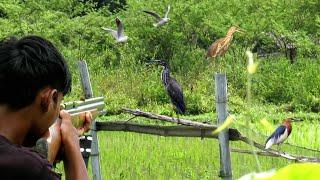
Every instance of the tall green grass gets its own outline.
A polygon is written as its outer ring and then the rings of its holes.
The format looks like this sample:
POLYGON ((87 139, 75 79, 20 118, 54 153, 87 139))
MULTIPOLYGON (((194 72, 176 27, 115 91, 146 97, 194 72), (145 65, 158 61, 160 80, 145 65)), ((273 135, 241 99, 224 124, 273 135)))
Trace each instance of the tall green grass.
MULTIPOLYGON (((137 108, 162 114, 173 115, 172 107, 160 81, 160 68, 145 65, 151 59, 162 59, 168 61, 173 75, 183 87, 187 106, 187 118, 215 123, 214 116, 215 109, 213 79, 213 75, 221 61, 205 61, 204 57, 207 47, 217 39, 223 37, 230 26, 236 25, 246 30, 246 34, 236 34, 228 52, 224 58, 227 63, 226 70, 228 79, 229 105, 229 112, 236 115, 239 122, 248 122, 247 129, 237 123, 233 125, 251 138, 262 143, 271 132, 259 123, 263 117, 275 125, 284 118, 290 116, 301 116, 307 121, 295 125, 288 142, 302 146, 319 149, 318 116, 309 112, 320 112, 320 77, 317 72, 320 67, 318 59, 320 51, 319 38, 320 16, 318 12, 319 1, 311 0, 303 2, 297 1, 241 1, 237 0, 225 1, 143 1, 128 0, 126 10, 114 14, 105 9, 95 10, 92 3, 80 3, 76 0, 25 1, 15 0, 2 0, 0 4, 0 39, 13 35, 21 37, 30 34, 40 35, 51 40, 62 52, 69 64, 73 75, 73 91, 65 100, 79 99, 82 95, 77 67, 77 59, 85 59, 88 64, 95 96, 104 96, 108 115, 119 115, 121 107, 137 108), (275 31, 290 38, 298 47, 297 61, 292 65, 283 55, 259 59, 258 73, 253 76, 251 90, 252 98, 248 109, 247 94, 247 59, 244 52, 252 47, 255 42, 260 42, 264 51, 278 51, 274 43, 263 32, 275 31), (125 24, 125 30, 130 39, 127 44, 116 44, 110 35, 101 30, 100 26, 115 27, 114 17, 120 17, 125 24), (153 19, 140 11, 147 9, 163 12, 169 3, 173 9, 168 16, 173 20, 167 25, 158 29, 153 28, 152 23, 153 19), (258 133, 250 131, 254 128, 258 133)), ((218 153, 218 143, 214 140, 205 140, 186 138, 167 138, 133 134, 100 132, 100 145, 103 176, 107 179, 209 179, 216 178, 219 170, 218 153)), ((238 177, 249 172, 258 170, 256 161, 253 156, 232 153, 232 159, 234 176, 238 177)), ((292 162, 282 159, 258 156, 262 170, 277 168, 292 162)), ((284 150, 295 154, 318 155, 318 154, 285 145, 284 150)), ((235 141, 230 146, 240 148, 251 148, 235 141)), ((128 116, 121 115, 107 118, 121 119, 128 116)))
POLYGON ((193 1, 184 2, 180 1, 139 1, 129 0, 125 10, 114 13, 109 12, 108 8, 94 9, 93 3, 81 3, 75 0, 51 1, 20 1, 2 0, 0 4, 0 23, 4 28, 0 28, 0 38, 11 36, 23 36, 29 34, 34 34, 46 37, 56 44, 68 61, 74 75, 73 80, 73 93, 66 99, 78 99, 81 94, 77 65, 77 59, 85 59, 88 63, 95 95, 106 95, 106 104, 110 114, 118 114, 121 107, 137 107, 149 110, 154 107, 158 113, 171 114, 170 102, 160 82, 160 69, 156 67, 147 67, 145 63, 151 59, 162 59, 169 62, 173 76, 177 78, 184 90, 188 114, 199 114, 211 112, 215 110, 213 103, 213 75, 220 61, 211 62, 203 59, 208 46, 217 39, 223 37, 230 26, 236 25, 246 30, 246 34, 236 34, 228 52, 224 58, 227 63, 227 71, 229 83, 230 100, 240 109, 243 101, 246 97, 246 60, 245 53, 246 49, 252 49, 254 42, 259 42, 266 51, 278 51, 274 43, 264 32, 275 31, 290 38, 298 46, 298 55, 296 64, 291 64, 282 56, 260 59, 259 71, 262 72, 253 79, 252 92, 257 101, 264 103, 283 104, 293 110, 302 110, 316 112, 320 111, 319 94, 320 81, 316 71, 319 67, 318 57, 320 52, 319 43, 319 14, 316 8, 320 2, 313 0, 305 2, 293 1, 286 3, 279 1, 266 2, 261 0, 255 2, 234 0, 226 2, 218 1, 214 2, 207 0, 199 2, 193 1), (114 17, 120 17, 125 25, 125 30, 130 39, 127 44, 116 44, 110 35, 101 30, 101 26, 115 27, 114 17), (153 19, 140 11, 147 9, 156 11, 160 13, 164 12, 169 3, 173 9, 169 14, 171 21, 168 25, 157 29, 152 26, 153 19))
MULTIPOLYGON (((162 137, 132 133, 118 132, 99 132, 100 153, 103 177, 106 179, 207 179, 218 178, 220 166, 219 157, 219 148, 218 141, 214 139, 184 138, 162 137)), ((319 125, 307 122, 293 124, 293 131, 287 142, 294 145, 317 149, 320 149, 319 130, 319 125)), ((265 128, 259 121, 260 118, 265 118, 276 127, 279 123, 277 120, 274 125, 272 116, 267 116, 257 110, 258 116, 254 118, 255 122, 250 122, 248 127, 243 127, 235 122, 234 127, 238 128, 241 132, 250 138, 264 145, 266 137, 272 133, 265 128)), ((231 153, 233 176, 237 178, 245 174, 253 171, 258 172, 259 170, 253 155, 235 153, 231 153)), ((285 159, 273 157, 258 156, 262 171, 266 171, 274 168, 278 169, 293 162, 285 159)), ((285 144, 280 147, 280 151, 284 151, 291 154, 318 157, 320 153, 307 150, 285 144)), ((251 150, 250 146, 241 142, 231 142, 230 148, 245 149, 251 150)), ((201 121, 207 120, 209 116, 193 117, 201 121)), ((280 117, 288 115, 278 112, 276 115, 280 117)), ((310 114, 300 114, 300 116, 310 116, 310 114)), ((237 121, 245 121, 240 117, 237 121)), ((118 117, 113 117, 110 119, 115 119, 118 117)))

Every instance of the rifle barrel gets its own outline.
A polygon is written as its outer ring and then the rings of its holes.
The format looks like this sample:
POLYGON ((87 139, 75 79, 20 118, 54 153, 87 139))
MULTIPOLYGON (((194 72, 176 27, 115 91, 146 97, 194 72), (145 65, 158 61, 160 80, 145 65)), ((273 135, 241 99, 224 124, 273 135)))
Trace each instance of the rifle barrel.
POLYGON ((81 106, 89 104, 93 104, 97 102, 104 102, 104 97, 96 97, 94 98, 86 99, 82 101, 75 101, 63 103, 61 105, 61 109, 65 109, 66 110, 78 107, 79 106, 81 106))
POLYGON ((99 111, 103 110, 104 106, 104 102, 95 102, 97 103, 89 104, 88 104, 80 106, 70 109, 66 109, 66 111, 72 115, 72 114, 86 111, 89 111, 93 109, 101 110, 99 111))

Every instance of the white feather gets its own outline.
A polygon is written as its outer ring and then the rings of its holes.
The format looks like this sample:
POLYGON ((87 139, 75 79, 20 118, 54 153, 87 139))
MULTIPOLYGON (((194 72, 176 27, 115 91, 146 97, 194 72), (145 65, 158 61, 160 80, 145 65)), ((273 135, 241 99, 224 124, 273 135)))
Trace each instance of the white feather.
POLYGON ((279 144, 285 141, 288 137, 288 130, 286 127, 285 131, 279 138, 276 142, 275 144, 279 144))
POLYGON ((265 146, 265 149, 269 149, 274 143, 274 139, 272 138, 270 139, 269 139, 265 146))
POLYGON ((269 139, 265 146, 265 149, 269 149, 273 144, 279 144, 285 141, 288 137, 288 129, 286 128, 284 133, 281 135, 280 136, 278 139, 273 138, 275 137, 269 139))

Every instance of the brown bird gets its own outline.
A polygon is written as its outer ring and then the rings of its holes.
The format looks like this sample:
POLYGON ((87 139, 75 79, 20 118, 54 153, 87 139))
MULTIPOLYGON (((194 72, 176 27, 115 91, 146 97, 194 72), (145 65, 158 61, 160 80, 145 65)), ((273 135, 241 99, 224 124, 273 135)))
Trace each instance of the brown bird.
POLYGON ((243 32, 240 28, 232 26, 228 31, 226 37, 222 38, 221 38, 216 41, 208 48, 206 56, 206 59, 213 58, 220 56, 220 57, 224 55, 228 49, 229 46, 231 41, 232 41, 233 35, 236 32, 243 32))

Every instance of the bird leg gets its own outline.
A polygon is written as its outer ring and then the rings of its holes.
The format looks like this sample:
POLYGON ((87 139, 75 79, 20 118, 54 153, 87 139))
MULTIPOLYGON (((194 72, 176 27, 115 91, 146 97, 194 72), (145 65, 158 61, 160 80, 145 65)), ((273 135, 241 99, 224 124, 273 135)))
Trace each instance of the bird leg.
MULTIPOLYGON (((178 113, 174 113, 177 115, 177 124, 180 124, 179 114, 178 113)), ((173 118, 173 120, 174 120, 174 119, 173 118)))
POLYGON ((137 117, 138 116, 134 116, 125 121, 126 123, 137 117))
POLYGON ((220 57, 217 57, 217 63, 218 61, 217 65, 218 64, 219 73, 221 73, 221 62, 218 62, 222 60, 221 59, 220 57))
POLYGON ((281 151, 280 144, 277 144, 277 151, 281 153, 285 153, 281 151))
POLYGON ((222 59, 223 63, 223 68, 225 74, 227 70, 227 63, 225 57, 222 57, 223 61, 222 59))

